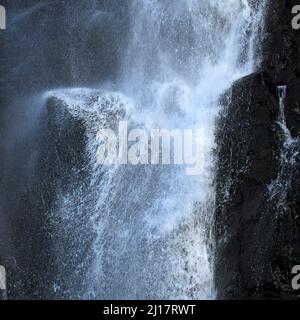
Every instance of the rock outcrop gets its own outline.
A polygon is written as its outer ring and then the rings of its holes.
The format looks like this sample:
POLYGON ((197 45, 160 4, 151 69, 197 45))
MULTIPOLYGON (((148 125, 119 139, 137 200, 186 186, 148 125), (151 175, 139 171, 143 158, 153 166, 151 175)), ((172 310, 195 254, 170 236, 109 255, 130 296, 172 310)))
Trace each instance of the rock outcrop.
POLYGON ((265 39, 263 49, 263 59, 261 71, 236 82, 226 97, 227 102, 219 121, 217 134, 218 146, 217 197, 215 234, 216 238, 216 266, 215 273, 219 299, 296 299, 299 292, 292 289, 292 267, 300 263, 300 225, 299 221, 300 203, 300 165, 299 156, 295 157, 296 162, 286 191, 284 212, 278 210, 275 199, 270 199, 270 186, 276 178, 280 169, 280 154, 283 142, 282 129, 277 122, 280 109, 278 86, 287 85, 285 113, 287 128, 295 140, 300 134, 300 89, 300 31, 293 30, 291 24, 292 16, 292 7, 299 3, 291 0, 270 0, 268 7, 265 39))

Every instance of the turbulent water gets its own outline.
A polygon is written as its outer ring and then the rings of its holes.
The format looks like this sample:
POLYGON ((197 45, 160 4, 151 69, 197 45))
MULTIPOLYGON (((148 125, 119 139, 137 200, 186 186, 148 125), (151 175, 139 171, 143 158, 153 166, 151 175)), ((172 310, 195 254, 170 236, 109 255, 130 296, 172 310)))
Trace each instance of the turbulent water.
POLYGON ((71 49, 63 54, 75 84, 85 83, 85 88, 72 87, 44 92, 43 98, 56 100, 58 107, 67 108, 72 117, 84 122, 87 139, 86 159, 89 172, 84 181, 79 180, 57 195, 55 205, 49 214, 55 247, 56 274, 53 283, 53 295, 57 297, 115 299, 213 299, 215 295, 213 272, 213 240, 211 235, 214 207, 214 160, 213 156, 215 120, 220 108, 219 99, 235 80, 254 71, 258 62, 256 58, 257 31, 261 28, 263 1, 239 0, 131 0, 126 8, 126 27, 117 51, 110 50, 116 33, 107 36, 99 26, 112 20, 117 24, 122 19, 121 15, 113 17, 93 1, 90 9, 86 1, 81 1, 84 14, 80 19, 70 9, 66 10, 68 19, 65 23, 68 28, 78 21, 79 43, 72 43, 72 37, 65 37, 71 49), (179 129, 200 128, 204 133, 204 169, 199 176, 188 176, 184 166, 172 165, 124 165, 102 166, 97 162, 97 134, 100 129, 109 127, 116 128, 120 119, 126 119, 131 127, 179 129), (100 52, 106 52, 109 66, 117 61, 117 70, 110 81, 101 81, 104 72, 109 72, 100 56, 93 59, 85 51, 84 43, 93 44, 92 48, 97 47, 97 33, 103 34, 100 52), (87 69, 92 74, 91 89, 86 85, 87 69))
POLYGON ((269 196, 270 201, 274 203, 276 207, 278 215, 286 213, 289 209, 287 203, 289 193, 291 189, 292 177, 295 167, 299 153, 299 138, 293 138, 290 131, 287 126, 285 112, 287 92, 287 86, 278 86, 279 106, 279 112, 277 124, 278 124, 281 132, 281 144, 282 144, 279 156, 278 157, 278 173, 276 179, 272 181, 268 188, 269 196))
MULTIPOLYGON (((187 0, 178 2, 171 1, 146 0, 132 2, 130 6, 130 17, 129 40, 122 59, 120 77, 116 87, 118 92, 97 93, 100 98, 92 105, 85 105, 85 97, 93 93, 82 89, 65 90, 48 93, 64 102, 72 114, 84 120, 89 136, 88 150, 93 170, 88 196, 77 190, 60 196, 61 208, 52 214, 63 216, 66 226, 70 219, 77 219, 88 210, 95 236, 89 257, 93 257, 86 271, 85 286, 82 293, 84 297, 126 299, 158 298, 207 299, 214 298, 213 272, 210 230, 214 208, 213 163, 214 131, 215 118, 219 110, 218 98, 236 80, 254 69, 254 46, 255 32, 259 22, 259 8, 252 8, 247 1, 234 0, 225 2, 216 0, 199 1, 187 0), (200 176, 187 176, 183 167, 170 166, 115 166, 107 168, 99 167, 96 160, 97 145, 96 140, 97 129, 103 128, 105 124, 101 111, 106 100, 115 100, 108 107, 112 113, 114 109, 124 108, 128 120, 140 127, 153 128, 203 128, 205 141, 204 170, 200 176)), ((82 245, 79 241, 74 244, 77 252, 82 245)), ((76 295, 71 288, 70 295, 76 295)))

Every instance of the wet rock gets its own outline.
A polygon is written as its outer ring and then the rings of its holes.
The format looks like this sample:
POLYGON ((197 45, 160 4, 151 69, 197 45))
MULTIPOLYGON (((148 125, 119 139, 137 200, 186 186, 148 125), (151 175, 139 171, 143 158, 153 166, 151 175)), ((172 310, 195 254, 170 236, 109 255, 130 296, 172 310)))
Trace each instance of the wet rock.
POLYGON ((291 288, 292 267, 300 262, 300 228, 299 224, 300 198, 299 188, 300 173, 299 157, 296 163, 286 201, 286 214, 280 214, 268 194, 268 187, 275 178, 279 169, 279 155, 282 144, 282 132, 276 122, 279 110, 277 85, 287 85, 286 114, 288 128, 294 138, 299 137, 300 125, 297 111, 300 101, 299 63, 300 33, 291 28, 291 8, 298 1, 271 1, 266 28, 267 33, 263 51, 262 72, 251 75, 235 83, 231 92, 226 95, 227 102, 220 118, 217 134, 218 145, 217 198, 215 235, 217 247, 216 258, 216 282, 219 299, 295 299, 299 293, 291 288))

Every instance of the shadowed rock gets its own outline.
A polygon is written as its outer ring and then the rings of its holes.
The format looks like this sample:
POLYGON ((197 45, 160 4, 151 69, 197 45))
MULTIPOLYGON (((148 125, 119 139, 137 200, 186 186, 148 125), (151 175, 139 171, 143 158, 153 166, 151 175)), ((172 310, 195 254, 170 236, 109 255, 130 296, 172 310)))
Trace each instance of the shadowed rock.
POLYGON ((300 202, 300 172, 299 157, 297 158, 286 199, 286 213, 280 214, 273 202, 269 201, 268 186, 276 178, 279 168, 279 157, 282 144, 282 131, 277 123, 279 108, 279 103, 277 85, 287 85, 287 95, 285 111, 288 129, 295 139, 300 133, 299 107, 300 103, 299 78, 299 55, 300 34, 291 27, 291 8, 298 1, 270 1, 266 27, 267 33, 263 50, 263 72, 251 75, 235 83, 231 92, 226 97, 225 106, 220 118, 217 135, 218 143, 217 199, 215 232, 217 245, 215 273, 219 299, 295 299, 298 293, 291 286, 292 275, 291 270, 294 265, 300 264, 300 226, 299 222, 300 202))

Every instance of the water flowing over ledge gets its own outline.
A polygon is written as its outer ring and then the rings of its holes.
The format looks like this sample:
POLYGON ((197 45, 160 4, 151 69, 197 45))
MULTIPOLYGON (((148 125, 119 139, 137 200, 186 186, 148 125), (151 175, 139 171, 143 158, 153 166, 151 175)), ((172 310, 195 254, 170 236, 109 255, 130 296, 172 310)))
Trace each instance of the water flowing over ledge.
MULTIPOLYGON (((120 93, 104 93, 78 89, 53 91, 47 94, 50 100, 55 100, 55 109, 65 108, 73 118, 83 121, 88 139, 87 152, 90 169, 87 191, 76 190, 72 185, 67 193, 58 195, 57 204, 52 213, 54 224, 58 216, 65 226, 72 219, 83 220, 85 212, 90 212, 85 219, 91 227, 94 238, 87 254, 80 251, 85 244, 73 239, 74 251, 83 257, 88 256, 90 263, 83 280, 84 286, 78 291, 70 289, 70 296, 119 299, 158 299, 210 299, 215 298, 213 272, 213 241, 211 235, 214 207, 214 162, 212 151, 215 145, 214 138, 215 119, 220 109, 219 99, 235 80, 253 71, 255 67, 254 52, 257 31, 262 18, 262 7, 253 9, 246 1, 237 0, 228 2, 207 0, 201 2, 190 0, 163 3, 155 0, 147 1, 132 1, 130 8, 130 40, 124 54, 120 80, 116 87, 120 93), (114 123, 118 120, 119 114, 141 127, 187 128, 196 126, 205 129, 205 171, 200 177, 187 177, 182 169, 172 166, 155 168, 151 166, 116 166, 104 169, 98 166, 95 158, 97 145, 96 140, 97 129, 107 125, 105 117, 114 123), (130 112, 120 112, 124 105, 130 112), (103 109, 102 105, 109 106, 108 113, 103 109)), ((58 277, 55 286, 58 295, 60 286, 58 277)))
POLYGON ((299 153, 299 138, 293 138, 290 131, 287 126, 285 113, 287 90, 287 85, 278 86, 279 108, 278 124, 282 133, 281 139, 282 141, 282 145, 278 159, 279 165, 278 173, 276 178, 268 187, 269 196, 269 200, 274 203, 275 202, 277 213, 279 215, 289 210, 287 202, 288 195, 291 190, 292 178, 297 161, 299 153))
POLYGON ((9 170, 9 177, 4 177, 4 210, 10 213, 9 222, 14 228, 21 214, 25 222, 17 225, 16 238, 12 240, 8 271, 16 271, 16 283, 8 294, 23 298, 27 297, 120 299, 215 299, 213 226, 215 207, 215 181, 216 167, 213 152, 219 142, 215 140, 216 118, 222 108, 220 98, 239 79, 255 71, 261 61, 257 53, 264 17, 264 2, 252 0, 184 0, 180 1, 142 0, 123 1, 79 0, 71 5, 67 2, 54 0, 38 5, 28 6, 24 4, 12 5, 9 35, 5 52, 11 72, 4 75, 4 86, 10 112, 6 119, 12 115, 13 128, 8 128, 7 141, 14 142, 15 146, 6 147, 8 155, 15 155, 4 164, 9 170), (200 128, 204 133, 204 170, 200 176, 188 176, 181 166, 122 165, 102 166, 97 160, 98 141, 97 135, 101 129, 116 127, 125 119, 130 127, 148 130, 155 128, 179 129, 200 128), (19 243, 28 233, 33 234, 29 241, 19 243), (25 182, 16 190, 14 180, 25 182), (33 281, 37 284, 34 288, 27 285, 33 281), (24 37, 24 28, 31 37, 24 37))

